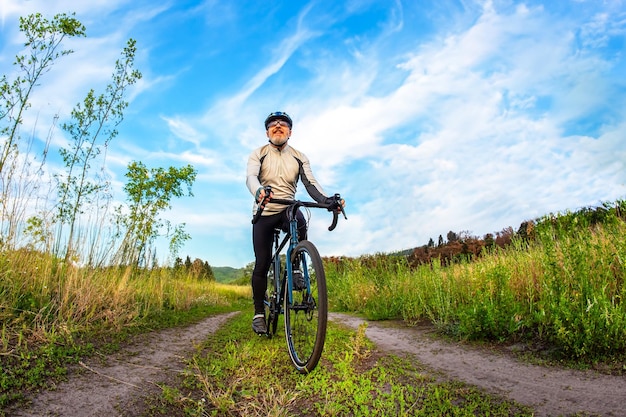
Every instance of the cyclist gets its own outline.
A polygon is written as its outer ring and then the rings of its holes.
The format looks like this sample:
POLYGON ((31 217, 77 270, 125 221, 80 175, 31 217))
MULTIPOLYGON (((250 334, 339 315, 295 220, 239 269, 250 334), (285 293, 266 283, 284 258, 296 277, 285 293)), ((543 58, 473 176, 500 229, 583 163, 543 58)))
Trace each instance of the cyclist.
MULTIPOLYGON (((273 234, 276 227, 286 232, 288 228, 288 221, 286 213, 286 206, 269 203, 269 198, 287 199, 294 200, 299 178, 303 184, 309 195, 318 203, 330 204, 334 202, 333 198, 327 196, 313 175, 308 158, 288 144, 292 131, 293 121, 286 112, 273 112, 268 115, 264 123, 269 143, 256 149, 250 154, 247 165, 247 187, 255 199, 254 210, 255 213, 259 204, 264 206, 262 216, 253 226, 252 232, 255 261, 251 282, 253 294, 254 314, 252 325, 253 331, 261 335, 267 332, 264 314, 264 300, 267 287, 267 274, 271 263, 273 234), (265 186, 271 186, 271 195, 266 195, 265 186)), ((299 239, 304 241, 307 237, 306 222, 303 214, 298 210, 297 216, 299 239)), ((297 285, 296 273, 294 273, 294 284, 297 285)), ((345 201, 341 200, 341 204, 345 207, 345 201)))

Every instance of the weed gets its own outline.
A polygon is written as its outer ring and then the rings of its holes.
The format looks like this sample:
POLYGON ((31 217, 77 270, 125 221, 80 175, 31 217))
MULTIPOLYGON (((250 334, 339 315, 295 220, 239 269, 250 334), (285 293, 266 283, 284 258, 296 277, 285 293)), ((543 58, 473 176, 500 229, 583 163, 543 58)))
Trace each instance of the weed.
POLYGON ((594 212, 585 211, 579 215, 568 213, 561 216, 548 216, 537 223, 533 240, 515 238, 507 248, 493 248, 476 259, 455 262, 445 267, 439 260, 413 267, 396 256, 380 255, 326 262, 329 292, 335 309, 359 313, 371 319, 388 319, 400 316, 409 323, 427 319, 436 324, 441 331, 462 339, 504 342, 524 341, 538 345, 547 345, 555 357, 568 360, 578 360, 590 363, 604 359, 626 356, 626 303, 621 302, 625 296, 626 223, 613 211, 604 210, 599 218, 594 212))
MULTIPOLYGON (((297 374, 290 365, 283 338, 278 337, 270 339, 254 336, 249 328, 250 316, 240 315, 209 338, 188 365, 185 387, 193 387, 187 400, 195 405, 202 402, 207 405, 202 415, 261 416, 305 416, 316 415, 333 416, 356 415, 363 416, 394 415, 491 415, 495 416, 532 415, 527 410, 512 403, 492 398, 472 388, 459 384, 437 382, 417 369, 413 360, 380 354, 365 337, 366 326, 361 326, 355 333, 331 324, 328 331, 327 343, 322 361, 315 371, 307 375, 297 374)), ((180 413, 182 404, 171 404, 170 415, 180 413)))

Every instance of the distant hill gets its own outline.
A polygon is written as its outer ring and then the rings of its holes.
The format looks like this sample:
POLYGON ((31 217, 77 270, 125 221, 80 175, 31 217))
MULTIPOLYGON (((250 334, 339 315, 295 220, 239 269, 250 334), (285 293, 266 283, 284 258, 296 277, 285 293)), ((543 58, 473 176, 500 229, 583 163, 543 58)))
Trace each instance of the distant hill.
POLYGON ((212 266, 211 268, 215 277, 216 281, 222 283, 228 283, 236 280, 242 277, 244 273, 244 268, 238 268, 240 269, 229 267, 216 267, 212 266))

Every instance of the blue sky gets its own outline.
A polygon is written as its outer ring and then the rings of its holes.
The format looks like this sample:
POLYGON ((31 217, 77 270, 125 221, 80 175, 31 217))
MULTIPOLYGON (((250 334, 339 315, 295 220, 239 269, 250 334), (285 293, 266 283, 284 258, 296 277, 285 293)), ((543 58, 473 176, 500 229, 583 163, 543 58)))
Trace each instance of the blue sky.
MULTIPOLYGON (((114 64, 129 37, 138 40, 136 66, 144 77, 132 90, 125 119, 107 153, 107 165, 119 200, 123 199, 124 172, 129 161, 138 160, 150 167, 193 165, 198 171, 193 197, 179 200, 165 217, 174 223, 184 223, 192 238, 179 253, 206 260, 213 266, 243 266, 253 260, 250 223, 252 198, 245 186, 245 166, 250 151, 266 142, 263 120, 270 111, 287 111, 295 121, 290 144, 308 155, 318 179, 328 193, 340 192, 346 198, 348 218, 331 234, 325 229, 330 220, 327 212, 313 211, 309 235, 323 254, 356 256, 419 246, 452 230, 481 236, 551 212, 576 209, 626 197, 626 1, 618 0, 487 1, 483 0, 240 1, 56 0, 0 0, 0 74, 10 74, 14 57, 23 44, 17 28, 18 17, 37 11, 50 18, 56 13, 73 13, 87 28, 87 37, 65 43, 76 52, 57 62, 36 91, 27 120, 42 139, 48 134, 54 113, 66 118, 91 87, 101 93, 110 79, 114 64)), ((64 132, 57 130, 53 134, 52 148, 68 142, 64 132)), ((299 197, 306 197, 300 185, 299 197)))

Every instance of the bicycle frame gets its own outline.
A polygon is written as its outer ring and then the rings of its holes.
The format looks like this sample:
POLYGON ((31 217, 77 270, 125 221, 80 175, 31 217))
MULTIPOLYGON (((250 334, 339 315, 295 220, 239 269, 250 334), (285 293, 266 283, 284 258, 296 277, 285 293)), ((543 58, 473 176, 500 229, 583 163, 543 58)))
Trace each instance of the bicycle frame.
MULTIPOLYGON (((284 285, 287 285, 289 297, 289 303, 292 304, 293 272, 292 263, 290 262, 294 249, 299 242, 297 227, 297 221, 295 215, 300 205, 295 204, 289 209, 293 211, 289 215, 289 230, 285 235, 279 246, 281 229, 275 229, 274 242, 274 251, 272 255, 273 268, 277 301, 280 306, 284 300, 284 285), (283 268, 280 259, 280 254, 287 245, 285 267, 286 275, 285 283, 280 279, 283 268)), ((310 284, 308 274, 307 265, 302 265, 303 274, 305 275, 305 281, 308 288, 310 284)))
MULTIPOLYGON (((333 220, 328 229, 332 230, 336 227, 339 211, 347 218, 340 202, 340 197, 337 193, 333 202, 326 204, 294 200, 270 199, 269 202, 286 205, 287 215, 289 225, 282 242, 280 238, 282 229, 274 229, 272 261, 271 266, 274 271, 265 278, 272 281, 265 297, 266 336, 270 337, 277 332, 279 315, 284 315, 285 335, 289 354, 294 367, 301 373, 308 373, 314 369, 321 357, 326 337, 328 302, 326 281, 322 258, 313 242, 299 239, 297 214, 300 207, 325 208, 332 212, 333 220), (300 279, 294 284, 294 266, 302 271, 303 284, 300 279), (281 264, 281 253, 286 247, 285 266, 281 264)), ((260 205, 252 221, 253 225, 260 217, 265 205, 260 205)), ((267 196, 271 193, 266 188, 267 196)))

